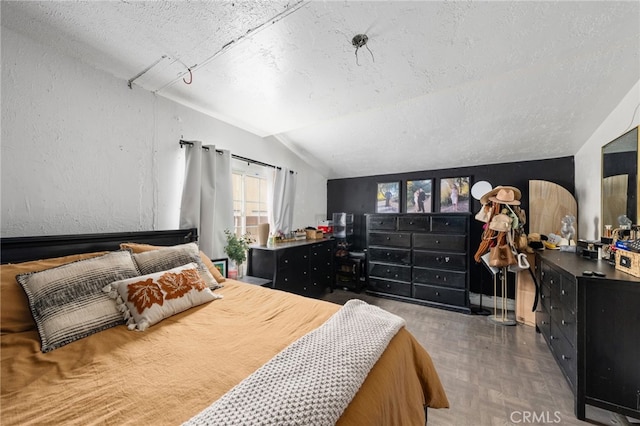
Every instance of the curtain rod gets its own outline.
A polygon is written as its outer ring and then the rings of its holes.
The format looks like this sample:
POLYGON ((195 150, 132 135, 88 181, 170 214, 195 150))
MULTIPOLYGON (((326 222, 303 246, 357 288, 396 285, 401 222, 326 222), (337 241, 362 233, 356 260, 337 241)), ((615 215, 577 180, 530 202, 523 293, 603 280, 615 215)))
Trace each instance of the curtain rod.
MULTIPOLYGON (((281 167, 270 164, 244 157, 235 154, 231 154, 231 157, 235 159, 254 164, 266 167, 274 168, 280 170, 281 170, 281 167)), ((186 141, 181 139, 179 142, 181 149, 185 145, 192 147, 195 143, 191 141, 186 141)), ((201 147, 207 151, 208 151, 210 147, 204 146, 201 147)), ((216 152, 221 154, 223 152, 220 150, 216 150, 216 152)), ((290 169, 290 173, 294 174, 294 171, 290 169)))

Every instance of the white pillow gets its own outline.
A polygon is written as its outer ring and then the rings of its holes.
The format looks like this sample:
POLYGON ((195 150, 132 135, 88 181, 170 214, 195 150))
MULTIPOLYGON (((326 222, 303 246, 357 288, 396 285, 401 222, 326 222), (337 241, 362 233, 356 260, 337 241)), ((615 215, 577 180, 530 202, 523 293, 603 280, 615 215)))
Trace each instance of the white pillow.
POLYGON ((142 331, 164 319, 193 307, 223 297, 212 292, 198 272, 198 265, 194 262, 168 270, 117 281, 106 286, 102 289, 117 301, 118 309, 122 312, 129 329, 142 331))

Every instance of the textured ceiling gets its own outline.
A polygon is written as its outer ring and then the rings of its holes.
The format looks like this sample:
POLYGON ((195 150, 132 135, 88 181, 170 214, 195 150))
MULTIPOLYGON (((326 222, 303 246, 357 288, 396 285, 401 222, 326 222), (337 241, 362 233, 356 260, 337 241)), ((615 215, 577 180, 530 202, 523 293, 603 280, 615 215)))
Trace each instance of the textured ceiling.
POLYGON ((312 1, 114 2, 2 1, 2 24, 127 81, 131 79, 134 91, 144 88, 265 137, 278 139, 330 178, 385 174, 574 155, 640 77, 640 1, 459 2, 455 1, 312 1), (369 35, 368 48, 360 48, 356 55, 350 39, 359 32, 369 35), (148 72, 133 79, 152 64, 148 72))

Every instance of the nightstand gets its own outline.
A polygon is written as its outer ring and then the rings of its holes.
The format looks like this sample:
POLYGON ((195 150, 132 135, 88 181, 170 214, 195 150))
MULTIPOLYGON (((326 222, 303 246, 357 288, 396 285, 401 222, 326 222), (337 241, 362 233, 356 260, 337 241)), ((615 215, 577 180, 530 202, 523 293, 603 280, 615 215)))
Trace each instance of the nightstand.
POLYGON ((257 285, 264 287, 268 287, 270 288, 272 287, 273 281, 269 279, 262 278, 246 275, 245 275, 241 278, 237 279, 237 282, 238 281, 250 284, 257 285))

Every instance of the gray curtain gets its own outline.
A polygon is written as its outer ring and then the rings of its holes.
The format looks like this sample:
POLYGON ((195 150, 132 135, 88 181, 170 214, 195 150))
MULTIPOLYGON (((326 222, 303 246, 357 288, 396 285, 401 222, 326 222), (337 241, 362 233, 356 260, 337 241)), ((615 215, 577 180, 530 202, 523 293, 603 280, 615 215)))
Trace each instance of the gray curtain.
POLYGON ((275 168, 269 187, 268 197, 269 209, 269 220, 271 231, 274 232, 279 230, 285 233, 293 231, 293 217, 296 181, 294 173, 290 173, 290 170, 286 168, 275 168))
POLYGON ((185 177, 184 181, 180 214, 180 228, 187 228, 194 227, 198 228, 200 249, 208 256, 213 259, 225 257, 224 248, 226 244, 225 229, 233 230, 234 224, 232 190, 231 157, 230 151, 224 150, 217 150, 211 145, 203 146, 201 141, 195 141, 192 146, 186 149, 185 177))

